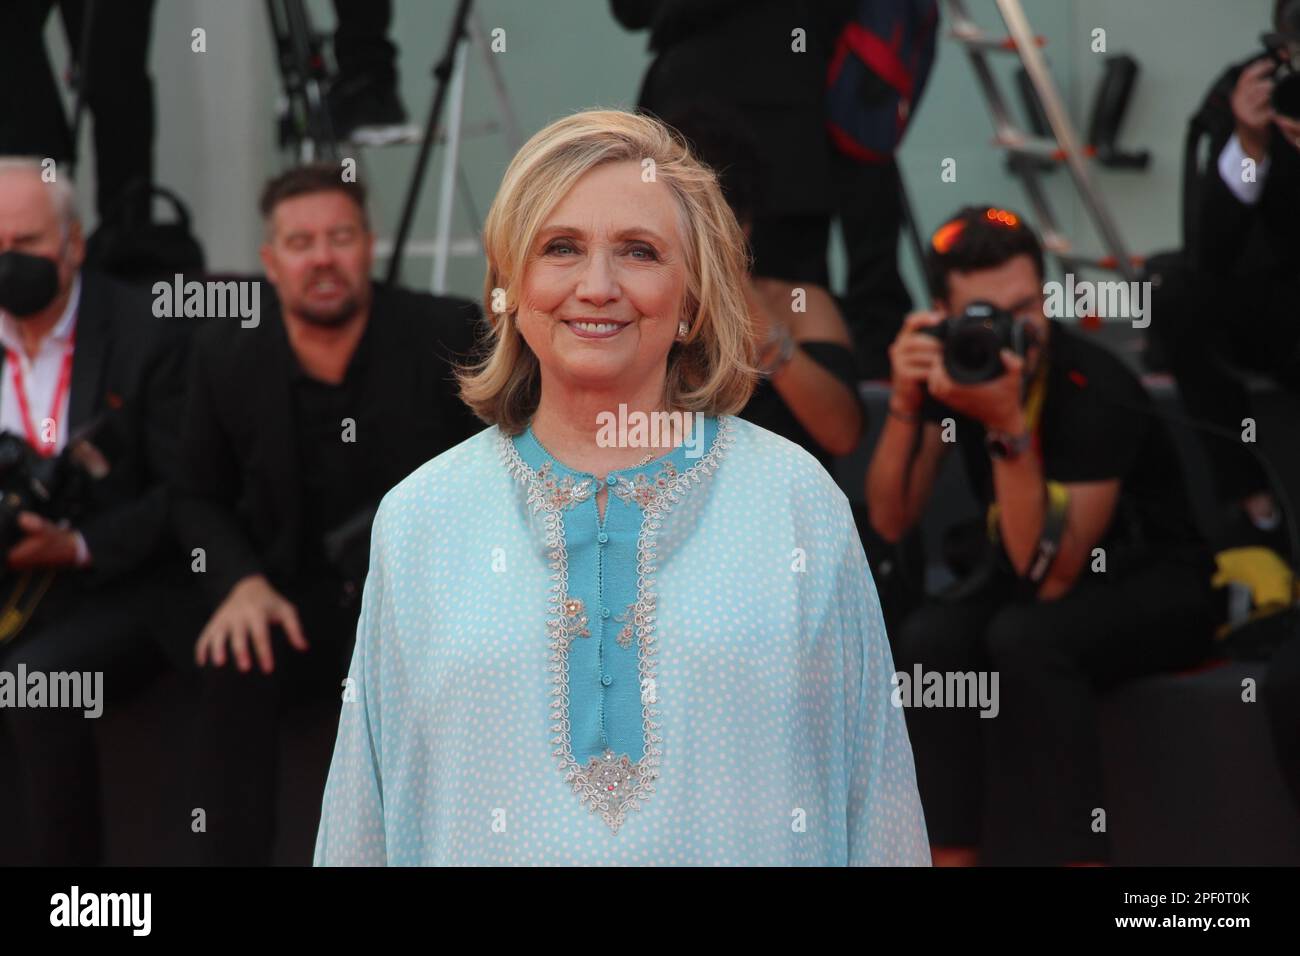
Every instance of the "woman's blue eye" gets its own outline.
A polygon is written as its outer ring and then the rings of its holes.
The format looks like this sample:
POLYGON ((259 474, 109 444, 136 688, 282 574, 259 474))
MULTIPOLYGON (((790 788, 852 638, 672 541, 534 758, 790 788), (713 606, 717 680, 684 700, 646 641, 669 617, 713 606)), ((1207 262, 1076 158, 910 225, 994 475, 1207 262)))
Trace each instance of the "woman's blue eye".
MULTIPOLYGON (((564 253, 577 253, 576 247, 569 240, 557 240, 547 245, 544 254, 549 255, 564 253)), ((645 261, 657 261, 659 257, 654 249, 646 244, 629 247, 628 252, 634 256, 645 261)))

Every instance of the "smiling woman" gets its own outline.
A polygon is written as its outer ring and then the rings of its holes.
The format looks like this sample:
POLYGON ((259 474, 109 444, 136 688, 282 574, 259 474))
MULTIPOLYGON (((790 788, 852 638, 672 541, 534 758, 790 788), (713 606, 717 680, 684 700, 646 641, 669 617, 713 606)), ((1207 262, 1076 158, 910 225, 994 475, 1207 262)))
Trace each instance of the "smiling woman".
POLYGON ((744 239, 711 171, 665 126, 646 116, 600 109, 564 118, 536 134, 511 162, 487 220, 485 298, 492 321, 485 359, 462 374, 462 396, 490 427, 427 463, 387 495, 377 514, 358 634, 317 841, 317 864, 925 864, 929 858, 903 713, 890 704, 893 668, 876 593, 846 498, 814 458, 784 439, 733 416, 754 388, 753 336, 746 304, 744 239), (698 423, 693 441, 678 426, 668 445, 606 440, 614 412, 698 423))
POLYGON ((635 408, 732 413, 741 409, 755 385, 754 352, 743 295, 746 255, 744 237, 719 191, 714 173, 694 159, 680 137, 646 117, 615 111, 591 111, 566 118, 537 133, 510 165, 483 231, 489 266, 485 278, 486 311, 493 316, 492 349, 484 363, 463 379, 463 396, 482 418, 516 434, 537 414, 544 424, 550 412, 540 406, 544 380, 552 379, 558 406, 582 393, 585 407, 610 407, 607 394, 632 378, 641 385, 635 408), (617 323, 620 329, 599 336, 601 347, 578 348, 584 330, 574 322, 617 323))

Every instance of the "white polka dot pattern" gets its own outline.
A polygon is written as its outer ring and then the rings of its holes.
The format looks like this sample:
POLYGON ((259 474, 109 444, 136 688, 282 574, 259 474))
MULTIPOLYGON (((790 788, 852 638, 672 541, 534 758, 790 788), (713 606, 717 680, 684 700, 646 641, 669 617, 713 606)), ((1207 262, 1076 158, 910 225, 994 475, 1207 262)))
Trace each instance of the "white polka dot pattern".
POLYGON ((664 519, 657 555, 656 701, 664 739, 654 797, 614 831, 577 801, 556 767, 550 715, 554 706, 546 623, 551 584, 544 525, 500 460, 497 428, 486 429, 418 469, 385 497, 377 516, 350 677, 356 699, 344 702, 314 856, 317 865, 926 865, 930 856, 903 713, 890 704, 892 663, 873 581, 845 498, 820 465, 798 445, 734 417, 731 446, 717 470, 664 519))

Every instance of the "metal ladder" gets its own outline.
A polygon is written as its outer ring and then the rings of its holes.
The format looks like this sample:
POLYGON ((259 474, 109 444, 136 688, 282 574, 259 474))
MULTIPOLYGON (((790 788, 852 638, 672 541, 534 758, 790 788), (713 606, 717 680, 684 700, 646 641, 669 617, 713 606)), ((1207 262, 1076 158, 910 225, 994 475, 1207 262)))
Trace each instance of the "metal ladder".
MULTIPOLYGON (((450 110, 446 122, 440 124, 434 142, 444 145, 446 151, 441 165, 434 235, 431 239, 404 242, 404 255, 432 258, 429 290, 436 295, 445 292, 447 264, 451 257, 481 257, 484 252, 480 235, 482 223, 460 161, 460 145, 463 137, 501 133, 511 155, 522 145, 520 129, 506 84, 490 45, 489 34, 479 17, 477 7, 470 7, 465 22, 465 31, 457 40, 447 93, 450 110), (464 124, 463 111, 467 66, 471 46, 479 49, 497 105, 499 119, 491 119, 475 124, 464 124), (457 189, 473 223, 474 233, 458 237, 451 236, 451 218, 457 189)), ((396 240, 384 238, 376 242, 376 258, 391 258, 396 240)))
POLYGON ((1107 253, 1099 258, 1080 255, 1058 225, 1032 162, 1015 163, 1015 173, 1020 177, 1039 224, 1045 248, 1057 258, 1067 272, 1079 267, 1115 271, 1131 282, 1136 280, 1143 259, 1129 254, 1113 218, 1090 175, 1088 160, 1093 154, 1092 148, 1082 146, 1060 95, 1055 86, 1040 49, 1046 41, 1034 35, 1019 0, 994 0, 1008 31, 1008 37, 992 37, 971 20, 963 0, 948 0, 953 23, 949 34, 965 47, 975 75, 989 106, 995 129, 995 144, 1006 149, 1015 157, 1065 162, 1107 253), (987 53, 1011 53, 1019 56, 1055 138, 1046 138, 1027 134, 1013 121, 986 57, 987 53))
MULTIPOLYGON (((430 292, 445 292, 448 258, 482 256, 481 221, 460 161, 461 138, 502 133, 511 154, 523 143, 510 97, 476 8, 469 9, 465 34, 458 38, 448 91, 450 111, 446 122, 440 123, 433 142, 447 149, 441 166, 434 238, 406 242, 405 255, 431 258, 430 292), (479 46, 499 111, 499 118, 475 123, 463 123, 463 104, 469 47, 479 46), (476 234, 452 237, 451 218, 457 187, 476 234)), ((282 85, 280 131, 281 149, 298 162, 339 161, 347 145, 360 166, 364 168, 364 150, 420 144, 423 128, 411 125, 404 135, 379 144, 356 141, 345 143, 336 140, 323 94, 329 78, 322 51, 322 39, 314 29, 304 0, 266 0, 282 85)), ((391 237, 379 237, 375 245, 376 259, 390 258, 395 244, 391 237)))

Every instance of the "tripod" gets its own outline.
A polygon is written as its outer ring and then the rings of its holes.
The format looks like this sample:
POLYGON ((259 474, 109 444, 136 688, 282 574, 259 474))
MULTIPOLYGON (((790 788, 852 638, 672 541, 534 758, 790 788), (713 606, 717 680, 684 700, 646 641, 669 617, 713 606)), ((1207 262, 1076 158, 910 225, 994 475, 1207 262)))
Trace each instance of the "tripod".
POLYGON ((300 162, 339 159, 339 149, 324 97, 324 89, 329 79, 319 35, 312 28, 304 0, 266 0, 273 35, 277 62, 284 88, 284 103, 280 119, 279 135, 281 149, 292 150, 300 162))
MULTIPOLYGON (((436 294, 444 291, 448 259, 452 255, 480 255, 483 249, 476 235, 453 240, 450 234, 453 200, 457 185, 477 231, 480 222, 458 157, 462 135, 502 130, 512 151, 521 141, 508 94, 485 31, 472 9, 471 0, 458 0, 442 55, 434 67, 435 91, 404 200, 395 239, 378 241, 376 255, 389 257, 386 283, 399 282, 404 255, 432 255, 433 265, 430 287, 436 294), (479 45, 498 106, 499 120, 470 125, 463 124, 463 105, 469 45, 479 45), (410 242, 425 171, 436 140, 447 148, 441 173, 434 241, 410 242), (443 110, 449 110, 449 120, 442 126, 443 110)), ((280 123, 280 143, 302 163, 316 160, 339 161, 342 147, 332 126, 323 91, 332 79, 326 66, 321 38, 313 29, 303 0, 267 0, 285 101, 280 123)), ((415 142, 410 136, 381 145, 415 142)), ((356 142, 357 146, 382 144, 356 142)))
POLYGON ((483 247, 477 235, 455 240, 451 236, 451 216, 456 180, 477 232, 481 224, 459 162, 459 151, 462 134, 471 130, 463 122, 463 105, 469 45, 478 45, 496 97, 500 120, 479 124, 475 132, 503 131, 509 148, 516 149, 521 139, 505 84, 481 23, 472 9, 471 0, 460 0, 452 20, 443 54, 433 70, 436 88, 405 199, 396 238, 384 251, 390 258, 386 282, 391 285, 400 280, 403 257, 407 252, 432 255, 433 265, 430 288, 436 295, 445 291, 447 262, 451 255, 481 255, 483 247), (435 236, 432 243, 408 243, 428 161, 435 139, 443 140, 447 150, 442 166, 435 236), (449 121, 440 129, 443 108, 450 103, 449 121))

